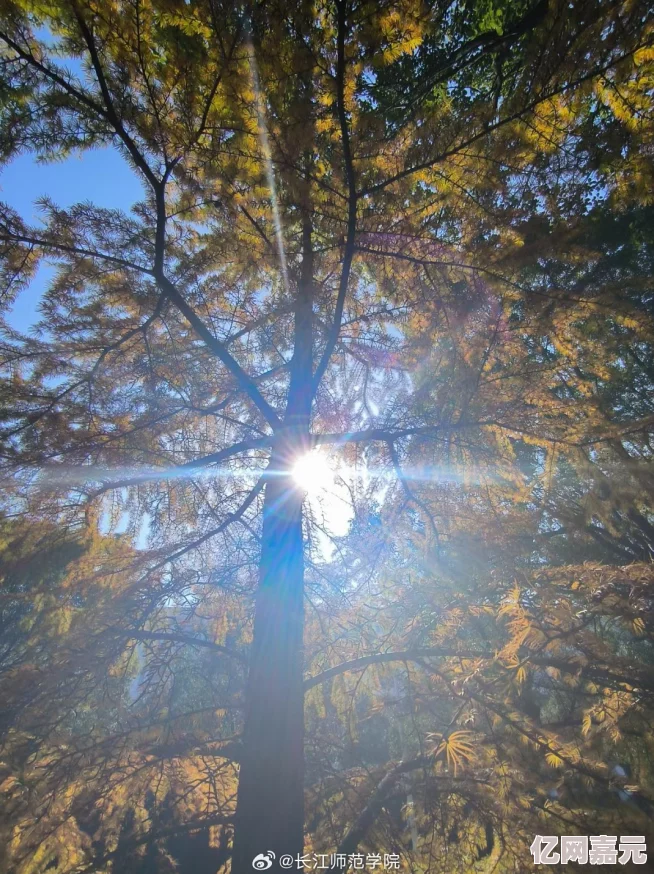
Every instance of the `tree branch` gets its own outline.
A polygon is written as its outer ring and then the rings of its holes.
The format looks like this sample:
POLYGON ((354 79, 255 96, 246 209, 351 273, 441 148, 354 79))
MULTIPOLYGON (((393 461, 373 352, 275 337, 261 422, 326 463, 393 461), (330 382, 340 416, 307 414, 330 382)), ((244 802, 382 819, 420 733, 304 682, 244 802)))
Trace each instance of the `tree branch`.
MULTIPOLYGON (((168 478, 173 479, 184 475, 183 471, 206 467, 210 464, 217 464, 249 449, 270 447, 274 444, 272 436, 247 440, 243 440, 210 455, 171 468, 162 467, 160 471, 150 469, 139 475, 106 483, 93 494, 95 498, 107 491, 135 485, 150 481, 157 481, 168 478)), ((64 465, 54 465, 49 467, 44 467, 43 470, 50 470, 60 472, 68 470, 64 465)), ((76 471, 84 473, 84 466, 75 468, 76 471)), ((102 479, 96 473, 96 480, 102 479)), ((89 475, 88 480, 92 481, 93 477, 89 475)))
POLYGON ((364 669, 373 664, 380 664, 398 661, 408 662, 423 658, 440 656, 445 657, 458 657, 466 659, 491 658, 495 657, 494 653, 474 651, 462 651, 455 648, 445 648, 428 648, 375 654, 361 657, 347 661, 326 670, 305 680, 304 685, 305 693, 316 686, 344 673, 359 671, 364 669))
POLYGON ((439 549, 439 534, 430 511, 422 500, 418 497, 410 486, 401 468, 399 457, 395 445, 395 441, 389 441, 387 443, 392 462, 396 475, 402 486, 409 501, 421 509, 427 517, 434 538, 439 549))
MULTIPOLYGON (((374 664, 417 661, 427 658, 457 658, 469 660, 482 659, 492 661, 497 660, 497 653, 489 651, 467 650, 445 647, 419 648, 402 651, 379 653, 361 657, 344 662, 306 679, 304 683, 305 693, 316 686, 344 673, 360 671, 374 664)), ((566 673, 582 675, 592 680, 605 683, 630 684, 637 685, 647 691, 654 691, 654 682, 641 672, 636 671, 628 677, 620 675, 597 664, 582 665, 577 661, 559 658, 545 654, 527 654, 525 661, 539 667, 551 667, 566 673)))
POLYGON ((231 446, 181 465, 177 469, 181 471, 187 469, 203 468, 211 464, 216 464, 236 454, 250 449, 263 448, 268 448, 274 446, 274 437, 265 437, 243 440, 231 446))
POLYGON ((420 756, 413 759, 401 762, 392 767, 378 784, 366 805, 339 844, 337 852, 347 854, 353 853, 379 814, 389 793, 394 787, 400 776, 410 771, 430 766, 430 759, 425 756, 420 756))
POLYGON ((437 426, 415 426, 394 431, 386 428, 374 428, 357 431, 341 433, 326 433, 312 435, 312 445, 358 443, 376 441, 389 443, 408 436, 417 435, 433 435, 443 430, 437 426))
POLYGON ((183 315, 210 351, 216 355, 235 378, 239 386, 259 410, 272 428, 276 430, 281 424, 276 412, 263 396, 255 384, 228 350, 224 343, 214 336, 203 321, 188 303, 172 281, 165 275, 163 267, 163 250, 165 243, 165 205, 163 201, 163 191, 157 194, 158 206, 157 241, 153 274, 161 290, 183 315))
POLYGON ((169 641, 192 646, 209 648, 213 651, 221 653, 239 661, 244 664, 248 663, 247 658, 239 653, 226 647, 208 640, 180 633, 137 631, 131 631, 126 633, 129 638, 141 641, 169 641))
POLYGON ((71 0, 71 5, 79 27, 88 50, 105 106, 104 114, 127 149, 137 168, 141 171, 155 191, 160 185, 160 181, 155 175, 134 141, 125 128, 122 121, 116 112, 93 35, 78 6, 76 0, 71 0))
POLYGON ((54 250, 65 254, 95 258, 138 272, 154 277, 153 270, 120 257, 114 256, 98 251, 51 241, 36 237, 6 232, 0 234, 0 242, 16 242, 54 250))
POLYGON ((428 169, 454 155, 491 133, 509 123, 520 120, 524 115, 532 111, 541 104, 607 72, 642 49, 650 46, 651 42, 645 42, 620 55, 609 62, 582 76, 540 95, 520 109, 508 116, 486 125, 479 131, 458 144, 419 164, 407 168, 380 182, 369 186, 358 194, 361 198, 374 194, 399 181, 417 172, 428 169))

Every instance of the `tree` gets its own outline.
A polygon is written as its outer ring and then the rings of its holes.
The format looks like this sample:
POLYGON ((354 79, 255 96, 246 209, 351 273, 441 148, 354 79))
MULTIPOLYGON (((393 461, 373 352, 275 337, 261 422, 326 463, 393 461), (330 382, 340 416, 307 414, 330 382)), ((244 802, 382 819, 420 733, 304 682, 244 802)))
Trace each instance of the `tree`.
MULTIPOLYGON (((233 667, 219 671, 228 698, 247 661, 232 857, 233 871, 248 871, 257 852, 298 854, 305 840, 304 676, 341 653, 337 619, 348 599, 365 615, 356 587, 379 577, 377 560, 397 560, 395 535, 408 539, 410 561, 471 575, 470 610, 518 611, 522 599, 492 589, 486 572, 532 573, 539 561, 558 563, 544 541, 597 539, 608 562, 648 559, 653 525, 643 488, 611 488, 600 509, 574 505, 588 486, 644 467, 650 453, 651 293, 644 264, 652 257, 646 230, 651 183, 651 18, 638 4, 620 2, 440 4, 301 4, 290 13, 279 4, 64 0, 50 3, 7 2, 2 14, 3 144, 7 160, 25 149, 48 160, 107 143, 118 149, 144 184, 144 198, 129 215, 84 202, 64 211, 45 198, 37 226, 5 208, 1 231, 6 301, 27 285, 41 259, 55 260, 59 269, 41 304, 42 330, 26 338, 5 329, 4 452, 13 508, 49 515, 61 528, 126 516, 136 541, 147 519, 150 548, 123 555, 118 575, 97 569, 88 578, 121 582, 111 606, 75 602, 94 617, 81 650, 96 653, 88 678, 109 662, 134 657, 136 641, 148 641, 143 658, 153 710, 171 694, 167 666, 181 644, 213 651, 233 667), (353 528, 332 562, 317 541, 320 519, 293 477, 294 466, 310 449, 330 447, 366 475, 350 481, 353 528), (450 489, 421 481, 436 469, 477 481, 450 489), (464 554, 473 523, 483 529, 486 555, 464 554), (598 245, 616 229, 626 243, 606 255, 598 245), (304 628, 307 597, 322 629, 304 628), (497 538, 498 518, 513 531, 497 538)), ((475 651, 491 672, 516 670, 518 690, 527 676, 517 644, 533 649, 535 630, 516 615, 500 661, 475 651)), ((589 779, 606 779, 556 740, 515 724, 527 741, 589 779)), ((432 757, 453 767, 470 757, 464 728, 434 739, 432 757)), ((353 848, 383 806, 383 791, 361 809, 342 842, 353 848)), ((350 620, 376 659, 384 649, 385 621, 350 620)), ((495 679, 471 700, 511 726, 513 711, 494 701, 495 679)), ((211 813, 221 826, 232 822, 225 803, 232 773, 211 813)), ((405 761, 380 781, 389 789, 408 767, 405 761)), ((398 622, 418 622, 394 600, 398 622)))

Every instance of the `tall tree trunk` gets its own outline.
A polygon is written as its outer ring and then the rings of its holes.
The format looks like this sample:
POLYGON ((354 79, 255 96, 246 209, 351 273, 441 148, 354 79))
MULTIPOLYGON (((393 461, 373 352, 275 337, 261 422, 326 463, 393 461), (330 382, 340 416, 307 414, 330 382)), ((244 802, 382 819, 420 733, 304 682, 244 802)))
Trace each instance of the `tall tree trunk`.
POLYGON ((303 636, 304 616, 304 566, 302 524, 303 493, 293 481, 291 470, 298 457, 309 449, 310 420, 313 395, 312 353, 313 257, 309 210, 303 220, 303 255, 295 307, 295 340, 287 407, 282 430, 277 434, 265 491, 259 588, 256 602, 252 652, 246 702, 243 753, 241 761, 235 827, 232 871, 236 874, 251 872, 254 856, 271 851, 275 855, 271 871, 279 871, 279 855, 302 853, 304 825, 304 784, 303 636))
MULTIPOLYGON (((260 582, 256 604, 253 644, 246 704, 243 753, 240 771, 232 868, 234 874, 251 873, 253 857, 271 850, 278 861, 280 854, 296 854, 302 851, 304 818, 303 805, 303 740, 304 728, 303 705, 303 592, 302 495, 292 484, 288 475, 273 474, 267 483, 264 505, 260 582)), ((271 470, 281 469, 271 462, 271 470)))

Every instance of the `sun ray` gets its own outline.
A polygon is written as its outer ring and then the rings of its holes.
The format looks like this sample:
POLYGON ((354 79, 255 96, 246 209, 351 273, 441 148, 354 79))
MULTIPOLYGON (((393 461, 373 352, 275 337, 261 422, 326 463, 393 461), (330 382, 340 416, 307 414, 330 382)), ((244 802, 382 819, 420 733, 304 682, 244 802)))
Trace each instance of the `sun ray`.
POLYGON ((254 49, 252 41, 248 38, 246 43, 247 47, 252 84, 254 92, 260 143, 264 159, 266 175, 270 190, 274 226, 282 276, 285 290, 288 294, 289 288, 287 262, 279 209, 276 184, 274 174, 266 120, 265 102, 260 85, 258 70, 254 49))

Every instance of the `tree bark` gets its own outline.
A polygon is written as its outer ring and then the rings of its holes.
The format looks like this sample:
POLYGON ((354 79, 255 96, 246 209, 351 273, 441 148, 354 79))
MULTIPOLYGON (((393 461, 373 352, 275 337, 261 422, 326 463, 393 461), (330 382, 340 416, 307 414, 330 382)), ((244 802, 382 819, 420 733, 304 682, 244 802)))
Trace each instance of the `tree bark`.
POLYGON ((259 589, 256 602, 252 652, 246 704, 243 752, 240 769, 232 868, 234 874, 251 873, 253 857, 271 850, 275 854, 275 871, 280 854, 296 854, 302 851, 304 818, 303 803, 303 744, 304 728, 303 705, 303 593, 302 494, 293 487, 288 474, 273 474, 266 485, 259 589))
POLYGON ((278 864, 281 855, 302 853, 304 828, 304 698, 303 675, 304 578, 302 518, 303 491, 293 482, 292 469, 299 456, 309 449, 310 417, 313 397, 312 382, 313 259, 311 228, 307 211, 303 224, 303 256, 295 305, 295 340, 287 407, 282 428, 277 432, 265 490, 259 588, 256 600, 252 652, 246 700, 243 751, 240 769, 232 865, 233 874, 251 873, 253 859, 261 853, 274 852, 272 871, 282 870, 278 864))

